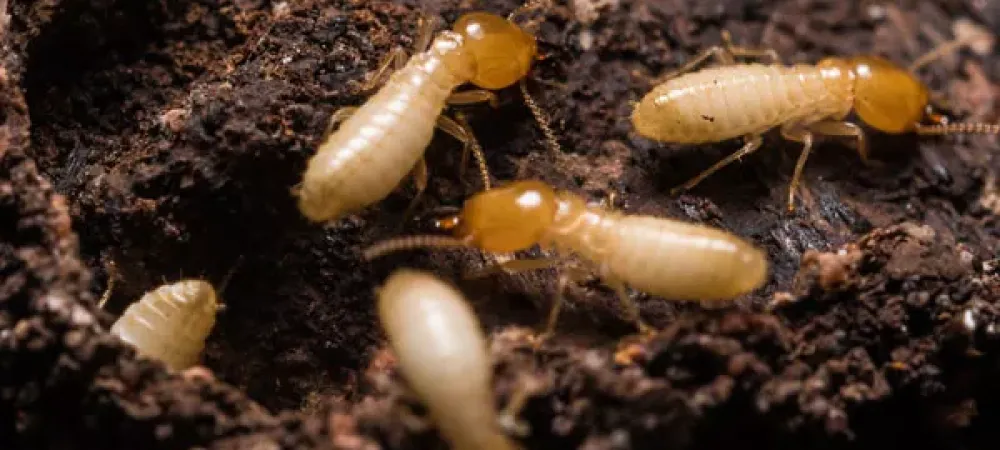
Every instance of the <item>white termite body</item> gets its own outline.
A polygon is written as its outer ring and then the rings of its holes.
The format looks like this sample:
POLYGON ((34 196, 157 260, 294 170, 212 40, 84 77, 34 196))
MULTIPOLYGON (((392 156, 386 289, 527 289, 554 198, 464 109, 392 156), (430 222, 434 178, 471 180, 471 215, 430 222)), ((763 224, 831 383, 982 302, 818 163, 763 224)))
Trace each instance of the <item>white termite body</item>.
POLYGON ((323 143, 309 163, 304 177, 300 194, 300 206, 307 217, 318 221, 331 219, 346 213, 357 211, 388 196, 417 164, 432 139, 437 120, 441 114, 453 89, 467 81, 470 75, 456 72, 444 62, 443 54, 461 45, 461 36, 451 32, 445 32, 434 41, 430 50, 414 56, 402 69, 394 73, 386 84, 377 93, 341 124, 340 128, 323 143))
POLYGON ((669 299, 706 301, 730 299, 762 286, 767 277, 767 261, 764 252, 745 240, 723 230, 703 225, 652 216, 629 215, 586 204, 582 198, 567 191, 558 191, 556 195, 557 211, 552 222, 539 242, 544 247, 551 247, 566 253, 576 253, 593 262, 600 270, 603 278, 621 281, 634 288, 669 299))
POLYGON ((422 272, 404 269, 392 274, 378 293, 378 313, 403 375, 412 389, 425 403, 444 437, 451 442, 453 448, 461 450, 505 450, 515 448, 499 431, 491 386, 492 366, 488 353, 486 339, 479 323, 463 295, 454 288, 432 275, 422 272))
POLYGON ((171 369, 182 370, 197 364, 207 338, 214 326, 219 306, 216 293, 210 284, 201 280, 184 280, 171 284, 167 284, 147 293, 138 301, 129 306, 111 328, 111 332, 134 346, 141 355, 161 360, 171 369))
MULTIPOLYGON (((457 19, 453 30, 439 33, 427 50, 415 55, 387 81, 375 95, 347 117, 336 131, 328 135, 309 162, 298 192, 300 211, 313 222, 329 221, 362 209, 387 197, 417 165, 431 141, 435 127, 439 126, 469 146, 474 140, 466 126, 440 117, 448 102, 471 103, 493 99, 493 95, 485 91, 509 86, 526 75, 537 50, 534 38, 510 21, 489 13, 468 13, 457 19), (482 88, 479 92, 467 91, 451 96, 454 90, 467 82, 482 88)), ((347 115, 342 110, 334 115, 337 120, 347 115)), ((483 168, 485 182, 489 182, 483 168)))

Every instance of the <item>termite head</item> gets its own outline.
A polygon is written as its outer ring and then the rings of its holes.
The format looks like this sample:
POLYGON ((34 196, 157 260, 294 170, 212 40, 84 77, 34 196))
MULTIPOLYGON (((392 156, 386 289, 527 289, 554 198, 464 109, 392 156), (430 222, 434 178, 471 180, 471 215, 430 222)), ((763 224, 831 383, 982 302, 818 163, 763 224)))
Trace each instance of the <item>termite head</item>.
POLYGON ((534 37, 512 22, 494 14, 478 12, 462 15, 454 25, 454 31, 464 38, 463 50, 469 52, 475 61, 475 73, 470 82, 484 89, 500 89, 511 85, 526 76, 537 53, 537 47, 534 37))
POLYGON ((190 304, 192 310, 202 310, 207 313, 210 312, 213 316, 220 307, 215 289, 207 282, 203 280, 193 279, 188 279, 170 285, 171 292, 175 301, 180 304, 190 304))
POLYGON ((541 240, 553 222, 558 208, 555 191, 543 182, 530 180, 515 182, 503 187, 481 192, 471 197, 466 201, 460 214, 438 222, 440 229, 454 229, 457 237, 470 243, 474 246, 490 252, 507 253, 529 248, 541 240))
POLYGON ((855 76, 855 92, 854 109, 861 120, 874 128, 887 133, 901 133, 913 131, 924 115, 929 99, 928 89, 909 71, 882 58, 873 56, 862 56, 848 59, 851 70, 855 76))

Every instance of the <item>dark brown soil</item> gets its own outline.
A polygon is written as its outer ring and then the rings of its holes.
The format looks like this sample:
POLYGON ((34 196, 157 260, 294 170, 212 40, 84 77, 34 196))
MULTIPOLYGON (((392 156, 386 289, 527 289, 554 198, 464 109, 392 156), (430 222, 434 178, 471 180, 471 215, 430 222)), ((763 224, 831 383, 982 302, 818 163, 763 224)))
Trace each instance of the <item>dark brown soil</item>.
MULTIPOLYGON (((374 289, 395 266, 428 267, 449 278, 484 263, 476 254, 415 252, 363 265, 358 248, 396 233, 412 190, 406 188, 369 212, 320 228, 302 220, 290 193, 334 109, 364 101, 357 85, 392 45, 410 45, 420 9, 450 21, 465 11, 480 9, 507 14, 517 0, 383 3, 358 0, 236 1, 14 0, 1 48, 0 84, 0 448, 444 448, 432 427, 407 419, 407 411, 423 411, 407 395, 384 350, 372 307, 374 289), (195 275, 219 283, 233 272, 223 294, 227 306, 209 340, 204 362, 217 379, 167 373, 160 364, 142 359, 104 331, 130 301, 164 281, 195 275), (106 313, 93 305, 109 281, 109 267, 116 268, 118 280, 106 313)), ((574 290, 556 337, 535 351, 531 331, 545 316, 554 287, 552 273, 461 283, 492 333, 498 405, 529 385, 532 393, 520 416, 531 431, 520 439, 526 448, 832 448, 993 449, 1000 438, 1000 198, 997 189, 997 138, 870 136, 875 160, 865 166, 848 144, 823 140, 807 166, 805 200, 796 213, 784 213, 784 197, 799 146, 769 134, 764 150, 710 178, 688 195, 669 197, 669 189, 738 147, 736 140, 697 147, 655 143, 636 137, 628 120, 632 104, 650 89, 650 79, 717 41, 724 27, 742 44, 773 46, 789 62, 814 62, 825 56, 876 53, 905 64, 950 36, 952 19, 965 16, 994 28, 1000 25, 1000 8, 989 2, 951 0, 880 3, 825 0, 569 1, 550 9, 537 35, 545 59, 537 64, 530 86, 558 132, 563 152, 553 157, 515 88, 501 92, 501 106, 465 108, 497 180, 536 177, 597 199, 613 191, 622 210, 703 222, 733 231, 766 247, 773 266, 767 287, 722 308, 669 303, 637 293, 645 318, 663 331, 639 341, 610 292, 595 283, 574 290)), ((968 121, 995 121, 1000 59, 966 52, 935 62, 920 74, 952 114, 968 121)), ((427 151, 433 179, 423 209, 456 205, 479 187, 475 176, 458 177, 459 144, 442 136, 427 151)), ((424 229, 418 219, 401 226, 408 233, 424 229)))

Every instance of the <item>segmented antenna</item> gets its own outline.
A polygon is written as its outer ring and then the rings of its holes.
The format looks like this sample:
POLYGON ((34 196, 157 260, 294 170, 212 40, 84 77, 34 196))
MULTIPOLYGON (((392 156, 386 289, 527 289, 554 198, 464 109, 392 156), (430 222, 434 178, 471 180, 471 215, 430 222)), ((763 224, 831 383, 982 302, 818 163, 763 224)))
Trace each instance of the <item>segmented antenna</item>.
POLYGON ((561 147, 547 117, 538 105, 536 101, 530 94, 527 87, 526 79, 522 78, 519 84, 520 90, 525 103, 531 112, 543 134, 550 151, 554 154, 561 153, 561 147))
POLYGON ((920 135, 938 135, 961 134, 1000 134, 1000 124, 976 123, 955 123, 951 124, 944 124, 926 125, 918 124, 916 127, 916 133, 920 135))
MULTIPOLYGON (((491 190, 491 182, 487 162, 483 151, 473 132, 466 133, 468 140, 469 150, 476 160, 482 181, 484 190, 491 190)), ((455 115, 455 119, 466 130, 472 130, 463 114, 460 113, 455 115)), ((466 152, 464 157, 463 155, 462 167, 464 170, 467 154, 466 152)))
POLYGON ((362 255, 364 259, 369 261, 383 256, 390 253, 419 248, 439 248, 468 247, 470 243, 466 240, 458 239, 450 236, 432 235, 414 235, 389 239, 378 242, 370 246, 364 250, 362 255))

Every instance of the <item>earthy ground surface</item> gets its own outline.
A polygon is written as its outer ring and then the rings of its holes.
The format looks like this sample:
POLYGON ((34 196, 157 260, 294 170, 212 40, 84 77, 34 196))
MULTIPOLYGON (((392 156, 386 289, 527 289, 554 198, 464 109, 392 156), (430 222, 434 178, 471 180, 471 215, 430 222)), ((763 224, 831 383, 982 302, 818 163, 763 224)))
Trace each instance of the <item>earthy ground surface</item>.
MULTIPOLYGON (((321 228, 301 219, 290 193, 335 107, 363 102, 358 84, 392 45, 410 45, 419 10, 439 14, 450 22, 469 9, 509 13, 517 1, 404 2, 328 1, 13 0, 3 36, 0 97, 0 448, 427 448, 444 446, 428 422, 409 417, 423 410, 403 392, 373 315, 373 290, 395 266, 422 266, 450 278, 484 263, 477 254, 414 252, 367 265, 359 262, 359 247, 395 233, 412 190, 406 189, 370 211, 321 228), (218 283, 233 271, 203 363, 216 377, 169 374, 157 363, 143 360, 104 331, 130 301, 164 281, 197 275, 218 283), (105 312, 93 306, 114 266, 119 280, 105 312)), ((650 79, 718 40, 724 27, 742 44, 774 46, 788 61, 813 62, 824 56, 874 52, 904 64, 951 36, 952 19, 962 17, 1000 28, 997 2, 959 1, 844 2, 833 0, 692 0, 654 1, 578 0, 551 8, 537 33, 543 55, 529 85, 558 132, 563 151, 553 157, 516 89, 502 91, 500 108, 465 108, 498 180, 537 177, 597 200, 614 191, 623 210, 699 221, 725 228, 765 246, 773 265, 768 286, 726 308, 671 304, 637 293, 645 319, 664 330, 648 341, 638 341, 609 292, 595 283, 574 289, 556 337, 535 350, 531 330, 544 318, 554 287, 552 272, 460 283, 493 333, 497 404, 530 387, 530 398, 520 414, 529 430, 520 440, 527 448, 839 448, 992 449, 1000 439, 1000 209, 997 140, 992 137, 924 139, 871 135, 875 161, 865 166, 848 144, 823 142, 807 165, 805 200, 794 214, 784 213, 785 190, 799 146, 769 134, 764 150, 710 178, 688 195, 669 197, 669 189, 741 145, 735 141, 699 146, 658 144, 635 137, 628 120, 632 103, 650 89, 650 79)), ((920 73, 951 113, 966 120, 995 121, 1000 59, 966 52, 936 62, 920 73)), ((459 143, 439 136, 427 152, 433 177, 424 207, 456 206, 479 186, 475 176, 458 177, 459 143)), ((420 220, 402 225, 408 233, 425 229, 420 220)))

